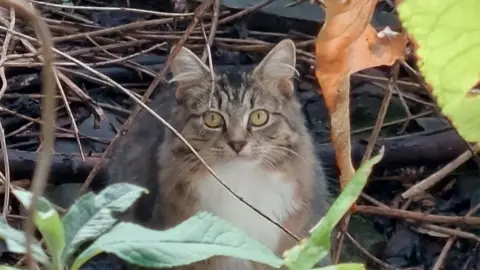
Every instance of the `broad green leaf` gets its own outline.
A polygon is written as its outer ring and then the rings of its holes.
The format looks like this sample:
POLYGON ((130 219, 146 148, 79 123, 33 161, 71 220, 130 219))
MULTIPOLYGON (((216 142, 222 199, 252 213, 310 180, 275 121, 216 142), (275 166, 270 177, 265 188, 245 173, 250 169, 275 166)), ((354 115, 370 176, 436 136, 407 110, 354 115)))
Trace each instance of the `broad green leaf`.
POLYGON ((324 217, 310 230, 311 236, 300 243, 285 253, 284 265, 288 266, 290 270, 306 270, 310 269, 314 266, 326 256, 327 256, 330 249, 331 232, 337 224, 357 199, 364 187, 374 165, 380 161, 384 153, 384 148, 382 147, 378 155, 367 161, 356 171, 352 179, 344 189, 339 196, 331 206, 324 217))
MULTIPOLYGON (((0 237, 5 241, 8 251, 13 253, 26 254, 26 241, 25 237, 24 232, 15 229, 9 226, 6 220, 3 216, 0 216, 0 237)), ((32 255, 34 259, 38 262, 45 264, 49 264, 49 259, 41 247, 38 241, 34 240, 31 246, 32 255)))
POLYGON ((120 258, 133 264, 145 267, 168 268, 184 265, 207 259, 216 255, 231 256, 263 263, 278 268, 283 261, 266 247, 223 220, 209 213, 201 212, 173 228, 162 231, 151 230, 131 223, 122 222, 117 224, 112 230, 99 238, 79 256, 73 264, 71 269, 76 270, 87 261, 102 252, 113 253, 120 258))
POLYGON ((88 193, 81 197, 68 211, 63 218, 63 222, 65 229, 65 240, 66 246, 62 257, 64 261, 68 261, 70 257, 80 245, 88 241, 96 238, 112 228, 118 220, 111 214, 124 212, 128 208, 144 193, 148 193, 146 189, 135 185, 125 183, 121 183, 108 186, 97 195, 92 193, 88 193))
MULTIPOLYGON (((42 235, 45 240, 46 245, 52 257, 53 265, 55 265, 57 269, 63 269, 63 265, 61 257, 65 244, 64 239, 64 229, 59 215, 50 202, 43 197, 40 197, 38 201, 34 218, 34 223, 42 235)), ((16 197, 27 210, 30 206, 33 193, 17 189, 13 189, 13 193, 16 197)))
POLYGON ((6 265, 0 265, 0 270, 23 270, 22 268, 18 268, 6 265))
POLYGON ((462 137, 471 142, 480 141, 480 88, 479 84, 480 74, 480 24, 478 18, 480 11, 480 0, 404 0, 398 7, 399 16, 403 25, 416 41, 418 45, 417 55, 419 56, 419 68, 426 81, 433 87, 433 92, 442 111, 452 122, 462 137))
POLYGON ((320 268, 315 268, 311 270, 364 270, 365 268, 365 266, 361 264, 357 263, 344 263, 342 264, 328 266, 320 268))

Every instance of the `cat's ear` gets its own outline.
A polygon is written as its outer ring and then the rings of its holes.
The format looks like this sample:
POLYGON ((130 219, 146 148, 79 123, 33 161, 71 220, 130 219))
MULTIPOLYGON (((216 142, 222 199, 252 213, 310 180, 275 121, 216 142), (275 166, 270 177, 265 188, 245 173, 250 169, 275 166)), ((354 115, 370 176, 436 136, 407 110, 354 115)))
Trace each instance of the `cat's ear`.
POLYGON ((286 39, 277 44, 265 57, 254 70, 252 74, 262 80, 278 80, 278 88, 281 92, 283 94, 290 97, 294 88, 292 80, 294 76, 297 72, 295 68, 296 62, 296 50, 295 45, 292 40, 286 39))
POLYGON ((176 82, 178 86, 176 96, 181 97, 183 93, 181 92, 185 91, 188 86, 197 84, 203 81, 207 78, 210 78, 210 71, 208 67, 190 50, 188 48, 182 47, 179 52, 174 58, 170 67, 173 77, 169 82, 176 82))

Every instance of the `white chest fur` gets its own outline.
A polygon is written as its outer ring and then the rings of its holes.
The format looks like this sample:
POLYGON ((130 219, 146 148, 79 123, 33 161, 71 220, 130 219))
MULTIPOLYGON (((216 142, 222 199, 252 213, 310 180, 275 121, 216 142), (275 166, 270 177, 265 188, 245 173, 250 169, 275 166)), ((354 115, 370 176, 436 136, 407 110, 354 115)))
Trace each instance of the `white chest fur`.
MULTIPOLYGON (((255 161, 234 161, 213 167, 213 169, 222 181, 238 195, 251 205, 272 219, 281 224, 290 214, 295 211, 298 205, 295 199, 295 183, 290 179, 285 179, 281 173, 265 170, 255 161)), ((209 174, 205 178, 194 182, 198 183, 197 190, 201 210, 206 210, 228 221, 252 237, 261 242, 272 250, 276 249, 282 234, 281 230, 240 201, 227 191, 214 177, 209 174)))

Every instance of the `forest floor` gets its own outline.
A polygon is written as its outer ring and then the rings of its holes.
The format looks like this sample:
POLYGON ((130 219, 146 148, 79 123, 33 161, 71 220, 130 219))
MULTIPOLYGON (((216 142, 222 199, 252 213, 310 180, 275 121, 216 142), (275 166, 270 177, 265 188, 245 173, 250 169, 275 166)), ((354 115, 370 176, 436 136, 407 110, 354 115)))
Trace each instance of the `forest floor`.
MULTIPOLYGON (((394 77, 391 67, 371 68, 352 75, 351 84, 352 159, 359 165, 373 129, 380 129, 380 135, 375 143, 376 147, 385 146, 385 156, 375 169, 353 215, 342 252, 342 260, 367 262, 369 269, 480 269, 480 211, 480 185, 479 176, 480 160, 466 142, 461 139, 449 122, 441 114, 410 58, 400 65, 399 75, 394 77), (411 187, 424 180, 433 185, 418 194, 409 194, 411 187), (381 110, 386 110, 385 121, 376 125, 381 110)), ((198 2, 130 0, 130 9, 119 10, 127 4, 119 1, 84 0, 72 6, 61 6, 47 2, 31 1, 42 13, 54 37, 55 47, 114 80, 140 98, 164 69, 170 49, 179 41, 199 55, 203 53, 206 42, 210 43, 215 66, 251 65, 257 63, 274 44, 285 38, 292 38, 297 46, 299 78, 298 92, 310 131, 314 136, 319 156, 324 164, 333 194, 339 194, 335 158, 330 140, 329 118, 313 71, 315 37, 325 18, 320 7, 307 3, 292 7, 283 7, 288 1, 225 1, 215 14, 209 8, 201 14, 202 18, 187 31, 194 20, 193 13, 172 16, 172 12, 194 11, 198 2)), ((57 100, 56 145, 47 197, 65 209, 75 198, 94 166, 100 161, 135 106, 131 99, 96 74, 78 66, 66 58, 57 57, 56 64, 60 85, 57 100)), ((0 99, 1 135, 9 148, 0 155, 3 164, 8 163, 10 170, 7 176, 14 185, 28 188, 41 143, 40 132, 41 119, 40 62, 37 57, 35 34, 20 18, 12 19, 6 10, 0 10, 3 73, 6 77, 6 91, 0 99), (11 35, 4 30, 13 25, 11 35)), ((388 26, 394 30, 402 30, 394 9, 387 1, 379 1, 372 23, 377 30, 388 26)), ((24 218, 17 202, 11 198, 8 219, 13 224, 20 224, 24 218)), ((97 190, 105 185, 100 171, 89 185, 97 190)), ((3 259, 10 260, 20 258, 1 250, 3 259)))

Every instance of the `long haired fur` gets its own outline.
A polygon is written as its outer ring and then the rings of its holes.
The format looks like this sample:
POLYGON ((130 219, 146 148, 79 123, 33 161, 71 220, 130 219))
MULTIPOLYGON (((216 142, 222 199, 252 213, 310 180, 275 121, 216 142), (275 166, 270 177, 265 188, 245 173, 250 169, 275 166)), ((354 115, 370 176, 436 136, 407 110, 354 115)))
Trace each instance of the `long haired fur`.
MULTIPOLYGON (((191 144, 229 187, 238 195, 257 209, 300 237, 304 235, 315 184, 323 186, 315 188, 325 191, 325 202, 328 196, 321 166, 314 153, 314 145, 305 125, 299 102, 294 94, 293 78, 296 73, 295 44, 290 40, 284 40, 274 47, 261 62, 251 72, 234 71, 215 75, 212 82, 209 68, 190 50, 183 47, 172 63, 173 80, 176 85, 177 106, 172 110, 170 122, 191 144), (213 128, 206 124, 205 115, 213 111, 222 124, 213 128), (258 126, 252 124, 252 113, 262 110, 260 117, 267 117, 266 123, 258 126), (235 143, 240 143, 241 147, 234 147, 235 143), (214 83, 214 93, 210 92, 214 83)), ((290 237, 230 194, 215 180, 200 162, 174 134, 166 130, 165 139, 158 152, 158 166, 162 169, 158 176, 161 195, 160 207, 154 213, 165 222, 162 230, 174 226, 200 211, 209 211, 232 224, 279 254, 296 244, 290 237)), ((186 267, 190 269, 228 270, 243 269, 269 269, 265 265, 224 257, 218 257, 186 267)))

